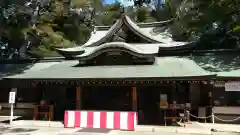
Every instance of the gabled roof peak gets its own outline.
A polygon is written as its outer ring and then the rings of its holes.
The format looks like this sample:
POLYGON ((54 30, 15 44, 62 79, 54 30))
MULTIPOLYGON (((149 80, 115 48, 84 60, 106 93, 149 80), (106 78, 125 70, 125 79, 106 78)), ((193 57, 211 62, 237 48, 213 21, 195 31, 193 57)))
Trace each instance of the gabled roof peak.
MULTIPOLYGON (((115 37, 117 42, 118 41, 125 42, 125 41, 132 45, 131 43, 135 43, 142 44, 143 42, 149 44, 160 44, 159 47, 164 46, 164 49, 171 50, 183 48, 182 46, 188 47, 186 42, 177 42, 173 41, 171 35, 168 31, 168 27, 150 27, 154 25, 157 26, 165 25, 171 22, 172 20, 161 22, 147 23, 143 23, 137 24, 130 19, 127 15, 123 14, 120 19, 117 20, 111 27, 107 26, 96 26, 95 29, 89 39, 85 44, 80 47, 69 48, 65 49, 57 49, 60 54, 65 55, 72 55, 82 54, 82 51, 90 47, 96 47, 101 46, 107 43, 116 41, 114 39, 115 37), (143 39, 141 40, 137 40, 129 41, 131 40, 126 40, 128 35, 134 36, 131 34, 133 34, 139 38, 143 39), (128 32, 130 33, 125 33, 125 29, 128 32), (166 45, 161 45, 164 44, 166 45)), ((113 43, 109 45, 113 46, 113 43)), ((151 48, 150 45, 149 48, 151 48)))
MULTIPOLYGON (((141 28, 152 27, 156 27, 166 25, 173 22, 173 19, 167 20, 165 21, 155 22, 141 23, 137 23, 132 20, 132 18, 131 20, 129 16, 124 13, 121 15, 121 16, 115 23, 118 21, 121 21, 127 18, 129 21, 129 19, 133 22, 139 27, 141 28)), ((111 28, 114 24, 110 26, 103 25, 95 26, 94 25, 94 29, 98 31, 105 30, 107 30, 111 28)))
POLYGON ((155 36, 159 34, 151 34, 155 32, 154 31, 144 30, 142 29, 147 28, 154 28, 152 27, 148 27, 152 25, 152 24, 159 25, 166 25, 166 24, 171 22, 172 21, 167 21, 159 23, 150 23, 140 24, 139 26, 134 22, 126 15, 121 15, 123 16, 119 19, 106 31, 107 28, 108 27, 103 27, 102 28, 107 32, 105 34, 101 33, 102 34, 97 37, 95 36, 97 32, 97 31, 101 32, 101 27, 96 27, 92 33, 92 35, 88 41, 82 46, 87 47, 97 46, 102 44, 106 42, 119 31, 122 27, 123 26, 125 26, 136 35, 143 39, 149 43, 167 43, 172 42, 172 40, 168 41, 162 39, 155 36), (143 27, 138 27, 141 26, 143 27), (95 40, 92 40, 93 39, 95 40))

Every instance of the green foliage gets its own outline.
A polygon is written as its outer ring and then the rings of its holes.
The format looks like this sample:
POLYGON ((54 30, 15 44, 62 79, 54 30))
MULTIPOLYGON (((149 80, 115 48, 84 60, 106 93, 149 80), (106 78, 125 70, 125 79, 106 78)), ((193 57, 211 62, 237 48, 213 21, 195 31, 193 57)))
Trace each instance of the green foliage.
POLYGON ((74 8, 80 8, 85 7, 91 4, 89 0, 72 0, 71 3, 72 3, 71 7, 74 8))
POLYGON ((112 25, 116 20, 120 18, 122 9, 122 5, 118 2, 114 2, 116 3, 106 5, 103 7, 103 11, 100 13, 101 14, 97 16, 95 22, 96 20, 96 24, 101 25, 112 25))
POLYGON ((133 0, 135 5, 135 6, 140 7, 141 7, 145 4, 150 4, 151 0, 133 0))
POLYGON ((207 1, 203 1, 197 0, 199 1, 185 1, 179 8, 178 13, 177 20, 181 25, 184 29, 186 33, 189 33, 189 35, 198 35, 205 31, 205 30, 213 25, 213 23, 218 23, 222 27, 225 29, 231 29, 239 24, 239 17, 240 6, 237 1, 238 0, 230 0, 232 1, 227 0, 223 0, 219 1, 220 0, 207 1))
MULTIPOLYGON (((103 5, 101 0, 72 0, 70 6, 62 0, 53 0, 51 4, 47 6, 45 5, 41 6, 41 10, 38 15, 34 17, 32 12, 36 10, 36 7, 25 6, 18 1, 12 0, 5 0, 0 2, 2 8, 0 8, 0 39, 4 42, 9 44, 9 49, 18 49, 25 45, 28 41, 32 42, 28 50, 31 55, 35 57, 53 56, 57 56, 57 53, 52 50, 52 47, 70 47, 84 44, 89 38, 91 30, 91 23, 93 22, 97 25, 112 25, 116 20, 120 18, 123 7, 124 6, 117 2, 109 5, 103 5), (68 9, 77 9, 81 8, 85 12, 78 13, 68 9), (89 7, 91 7, 95 10, 90 10, 89 7), (35 27, 32 26, 34 22, 35 27)), ((209 1, 195 0, 196 1, 188 0, 165 0, 164 8, 157 7, 157 0, 134 0, 136 10, 130 7, 127 8, 128 14, 137 22, 147 22, 168 20, 173 18, 174 22, 170 28, 172 34, 175 40, 180 40, 184 41, 189 40, 195 40, 206 32, 213 28, 213 24, 216 24, 225 31, 229 38, 235 37, 240 38, 240 5, 239 0, 213 0, 209 1), (148 7, 143 5, 154 3, 156 8, 150 11, 148 7)))
MULTIPOLYGON (((26 39, 32 43, 28 49, 30 56, 38 57, 53 56, 57 56, 57 53, 51 47, 71 47, 77 44, 82 45, 89 37, 91 29, 82 22, 77 15, 69 10, 69 6, 62 0, 53 0, 53 1, 48 11, 46 7, 41 8, 41 13, 37 17, 35 28, 28 24, 32 21, 31 12, 36 9, 33 7, 26 7, 22 5, 17 6, 9 4, 11 5, 4 9, 6 15, 10 16, 5 20, 3 20, 5 25, 3 32, 0 31, 0 38, 5 39, 10 45, 12 49, 16 48, 17 49, 26 44, 26 39)), ((74 7, 86 6, 83 4, 79 4, 74 7)))
POLYGON ((147 8, 139 8, 139 10, 137 10, 137 21, 139 22, 143 22, 147 19, 148 15, 148 11, 147 8))
POLYGON ((136 22, 143 22, 141 23, 146 22, 152 22, 156 21, 156 19, 152 17, 150 13, 149 12, 147 7, 139 7, 137 11, 136 9, 135 18, 136 16, 136 22))
POLYGON ((240 26, 239 25, 233 28, 234 33, 235 31, 239 31, 240 30, 240 26))

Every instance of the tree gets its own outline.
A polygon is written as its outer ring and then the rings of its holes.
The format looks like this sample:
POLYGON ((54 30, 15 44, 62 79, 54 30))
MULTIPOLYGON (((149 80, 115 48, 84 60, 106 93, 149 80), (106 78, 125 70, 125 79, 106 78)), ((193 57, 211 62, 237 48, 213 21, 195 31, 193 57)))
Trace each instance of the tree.
POLYGON ((231 46, 236 47, 239 36, 239 33, 237 28, 239 25, 240 5, 237 0, 225 0, 219 1, 215 0, 211 1, 189 1, 185 0, 181 5, 177 11, 177 15, 176 22, 181 28, 182 32, 186 34, 187 37, 194 40, 198 39, 201 36, 205 43, 209 43, 208 46, 215 44, 214 48, 215 47, 220 47, 227 48, 231 46), (211 42, 214 38, 216 43, 211 42), (208 33, 205 37, 204 33, 208 33))
MULTIPOLYGON (((236 46, 237 41, 239 41, 239 29, 240 31, 239 22, 239 18, 240 3, 236 0, 220 0, 222 1, 216 0, 208 1, 194 0, 196 1, 188 0, 165 0, 165 4, 161 5, 161 0, 134 0, 135 4, 137 7, 149 4, 153 6, 151 15, 159 21, 165 20, 169 19, 174 18, 174 22, 171 26, 171 32, 175 40, 184 40, 182 41, 191 40, 196 40, 201 37, 208 37, 211 32, 211 38, 215 37, 215 38, 221 46, 227 46, 227 42, 230 42, 236 46), (222 32, 222 36, 218 35, 222 32), (218 26, 218 29, 213 27, 218 26), (209 34, 203 34, 207 32, 209 34), (222 38, 216 38, 220 36, 222 38), (236 43, 231 42, 233 41, 236 43)), ((210 39, 205 42, 212 44, 210 39)))
POLYGON ((7 59, 13 53, 17 52, 18 55, 27 53, 31 56, 38 57, 55 56, 57 55, 51 47, 69 47, 73 46, 77 44, 81 44, 87 40, 91 30, 89 24, 92 22, 87 22, 87 17, 84 17, 84 14, 81 13, 79 14, 69 9, 70 6, 68 2, 61 0, 33 0, 33 1, 20 4, 16 4, 12 3, 2 8, 1 16, 3 17, 1 25, 2 25, 4 30, 1 30, 0 36, 4 50, 5 51, 1 51, 1 55, 3 52, 8 53, 7 59), (21 53, 20 51, 24 50, 27 52, 21 53), (20 49, 24 47, 26 49, 20 49), (13 52, 9 52, 10 49, 13 52), (74 29, 75 33, 72 32, 74 29))
POLYGON ((146 5, 151 3, 151 0, 132 0, 134 1, 134 5, 138 7, 142 7, 145 3, 146 5))
POLYGON ((114 24, 116 20, 120 18, 121 17, 122 9, 123 8, 121 4, 122 3, 116 2, 112 4, 106 4, 103 8, 101 12, 97 12, 96 14, 97 14, 95 21, 96 25, 106 25, 106 26, 114 24))

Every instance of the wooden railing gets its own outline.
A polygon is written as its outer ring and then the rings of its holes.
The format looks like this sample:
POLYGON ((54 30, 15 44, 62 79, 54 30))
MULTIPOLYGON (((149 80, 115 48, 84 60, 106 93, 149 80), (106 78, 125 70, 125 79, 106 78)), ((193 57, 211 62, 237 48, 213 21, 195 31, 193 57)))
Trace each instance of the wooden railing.
POLYGON ((52 105, 46 105, 42 106, 38 105, 35 105, 34 108, 34 118, 32 119, 37 120, 39 120, 39 117, 42 116, 45 118, 43 119, 48 119, 49 121, 53 120, 53 118, 54 106, 52 105))

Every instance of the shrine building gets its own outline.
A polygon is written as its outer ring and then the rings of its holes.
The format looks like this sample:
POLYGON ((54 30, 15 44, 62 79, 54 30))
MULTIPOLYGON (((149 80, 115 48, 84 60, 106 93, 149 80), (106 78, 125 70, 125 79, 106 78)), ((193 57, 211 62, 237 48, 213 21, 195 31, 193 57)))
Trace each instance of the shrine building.
POLYGON ((38 60, 33 60, 29 63, 13 64, 3 64, 0 68, 0 90, 0 103, 3 113, 7 113, 9 109, 8 104, 8 93, 13 88, 17 88, 16 107, 16 115, 21 116, 25 119, 33 119, 34 106, 43 100, 52 105, 54 110, 52 120, 63 120, 64 110, 98 110, 121 111, 134 111, 140 113, 137 117, 144 117, 144 119, 139 118, 138 124, 159 125, 164 124, 165 117, 161 109, 162 103, 167 103, 169 119, 173 117, 171 113, 171 104, 179 105, 179 108, 188 106, 188 108, 193 115, 204 117, 210 115, 213 110, 221 118, 230 118, 240 115, 240 93, 236 91, 226 90, 225 83, 237 83, 240 79, 240 61, 237 53, 225 54, 215 54, 215 53, 200 55, 196 53, 201 46, 195 42, 186 42, 174 41, 169 31, 172 20, 160 22, 146 23, 137 23, 133 21, 125 14, 111 26, 95 26, 88 41, 83 45, 70 48, 57 48, 56 51, 63 57, 38 60), (182 54, 178 56, 175 54, 182 54))

